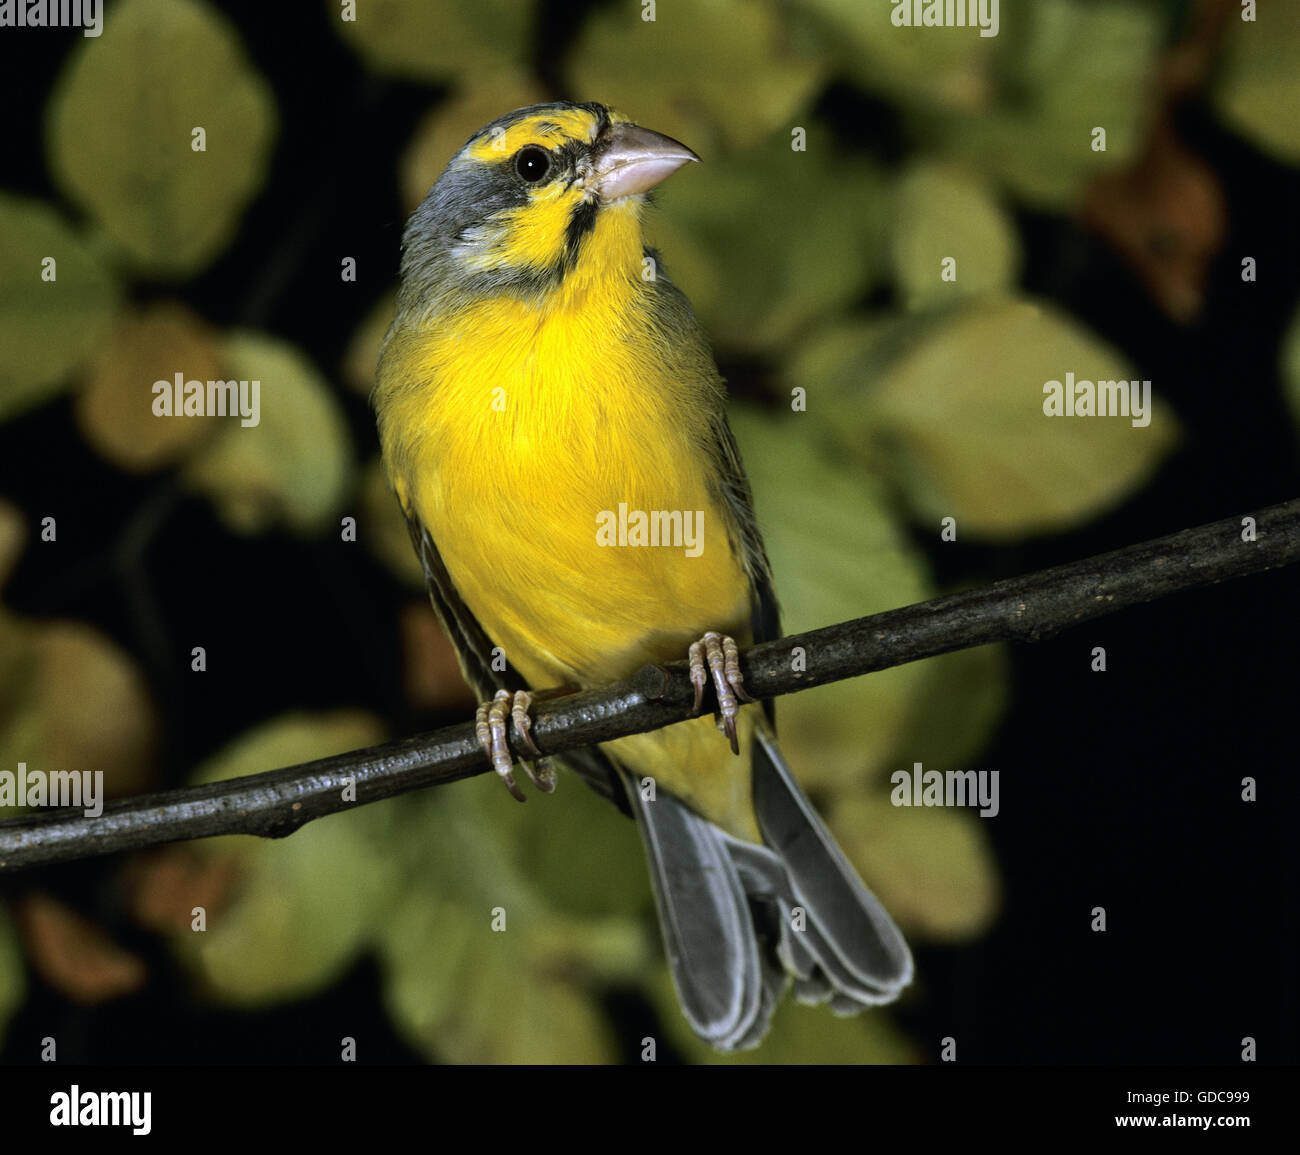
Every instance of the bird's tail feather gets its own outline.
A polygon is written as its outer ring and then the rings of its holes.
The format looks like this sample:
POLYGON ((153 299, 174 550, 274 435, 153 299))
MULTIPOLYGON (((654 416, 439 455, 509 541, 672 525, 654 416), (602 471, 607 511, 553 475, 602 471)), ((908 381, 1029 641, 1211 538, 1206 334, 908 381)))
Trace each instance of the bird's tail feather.
POLYGON ((666 952, 682 1009, 693 1030, 720 1051, 755 1045, 759 1038, 749 1038, 755 1023, 766 1025, 781 989, 781 979, 765 971, 740 876, 729 854, 726 834, 671 796, 660 792, 651 801, 644 798, 636 781, 627 778, 628 794, 646 849, 666 952))
POLYGON ((893 999, 911 979, 912 963, 908 948, 889 915, 859 879, 798 787, 766 727, 759 724, 753 746, 754 805, 765 846, 737 840, 665 792, 647 801, 633 780, 627 779, 628 795, 646 846, 658 912, 675 987, 685 1016, 696 1033, 720 1051, 756 1047, 766 1032, 774 1009, 790 978, 801 1003, 828 1003, 833 1011, 844 1015, 893 999))
POLYGON ((890 1001, 911 981, 913 966, 909 948, 890 915, 863 883, 801 791, 766 725, 755 726, 753 785, 755 813, 767 848, 784 864, 793 894, 781 896, 807 912, 807 927, 817 933, 805 933, 804 940, 837 992, 864 1006, 890 1001))

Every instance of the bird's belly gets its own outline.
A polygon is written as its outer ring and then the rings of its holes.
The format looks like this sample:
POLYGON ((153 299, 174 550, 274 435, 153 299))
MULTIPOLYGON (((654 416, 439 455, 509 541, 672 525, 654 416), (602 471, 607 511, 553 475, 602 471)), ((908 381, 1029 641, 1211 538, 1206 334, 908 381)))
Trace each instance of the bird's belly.
POLYGON ((503 425, 466 454, 461 446, 448 451, 434 469, 420 471, 428 481, 419 498, 421 514, 463 599, 509 662, 535 687, 563 684, 593 686, 616 680, 648 661, 679 659, 704 630, 717 629, 748 638, 749 582, 732 549, 727 523, 708 490, 703 464, 685 443, 641 436, 607 437, 590 428, 570 435, 503 425))

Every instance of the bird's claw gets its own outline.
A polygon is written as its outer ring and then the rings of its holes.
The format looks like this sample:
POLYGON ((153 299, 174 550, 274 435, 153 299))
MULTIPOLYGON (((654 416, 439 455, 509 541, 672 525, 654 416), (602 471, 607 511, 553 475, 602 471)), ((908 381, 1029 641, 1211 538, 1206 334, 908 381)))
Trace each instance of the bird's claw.
POLYGON ((699 713, 703 700, 704 692, 711 678, 715 688, 718 702, 717 709, 720 727, 729 739, 733 753, 739 753, 736 719, 740 703, 755 701, 745 689, 739 662, 739 650, 733 638, 710 630, 689 647, 690 676, 695 692, 693 713, 699 713))
MULTIPOLYGON (((532 736, 532 724, 529 712, 532 705, 532 695, 526 691, 511 692, 503 689, 497 691, 492 700, 479 705, 475 721, 477 739, 498 775, 512 795, 519 801, 527 800, 513 777, 513 757, 507 741, 507 715, 511 718, 524 745, 535 754, 542 754, 532 736)), ((535 766, 530 760, 520 760, 530 779, 544 793, 551 793, 557 784, 554 769, 545 763, 535 766)))

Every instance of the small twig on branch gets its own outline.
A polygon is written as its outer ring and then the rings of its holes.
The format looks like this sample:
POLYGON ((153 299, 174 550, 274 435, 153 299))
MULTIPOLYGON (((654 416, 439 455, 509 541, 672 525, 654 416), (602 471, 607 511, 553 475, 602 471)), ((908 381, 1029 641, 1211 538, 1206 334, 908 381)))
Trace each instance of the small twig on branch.
MULTIPOLYGON (((1254 540, 1243 541, 1243 518, 1230 518, 1070 564, 756 646, 741 655, 745 682, 758 698, 774 697, 960 649, 1001 641, 1034 642, 1078 623, 1174 593, 1300 561, 1300 499, 1258 512, 1254 540), (790 653, 796 645, 806 653, 803 669, 795 669, 790 653)), ((281 838, 316 818, 420 788, 442 784, 490 770, 469 722, 429 734, 257 775, 115 802, 94 819, 67 810, 0 823, 0 872, 172 842, 235 833, 281 838), (345 800, 345 789, 354 783, 355 802, 345 800)), ((685 661, 644 667, 615 686, 538 702, 534 714, 533 737, 543 752, 551 754, 669 725, 689 717, 693 693, 685 661)))

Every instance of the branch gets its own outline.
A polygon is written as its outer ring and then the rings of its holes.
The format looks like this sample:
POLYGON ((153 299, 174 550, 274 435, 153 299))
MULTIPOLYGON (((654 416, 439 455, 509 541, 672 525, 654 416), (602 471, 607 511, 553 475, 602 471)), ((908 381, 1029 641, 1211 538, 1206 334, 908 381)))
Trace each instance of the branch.
MULTIPOLYGON (((1300 561, 1300 503, 1299 499, 1265 509, 1256 516, 1256 541, 1242 541, 1242 518, 1234 517, 1066 565, 752 647, 741 656, 745 683, 758 698, 770 698, 965 648, 1001 641, 1035 642, 1076 624, 1174 593, 1300 561), (805 650, 805 669, 792 669, 791 652, 796 646, 805 650)), ((64 810, 0 823, 0 872, 183 840, 238 833, 269 837, 284 837, 312 819, 410 791, 481 774, 490 769, 469 722, 424 735, 248 777, 118 801, 94 819, 64 810), (344 801, 344 790, 354 782, 356 802, 344 801)), ((689 718, 693 694, 685 661, 646 666, 615 686, 537 702, 534 714, 533 738, 547 755, 665 726, 689 718)))

